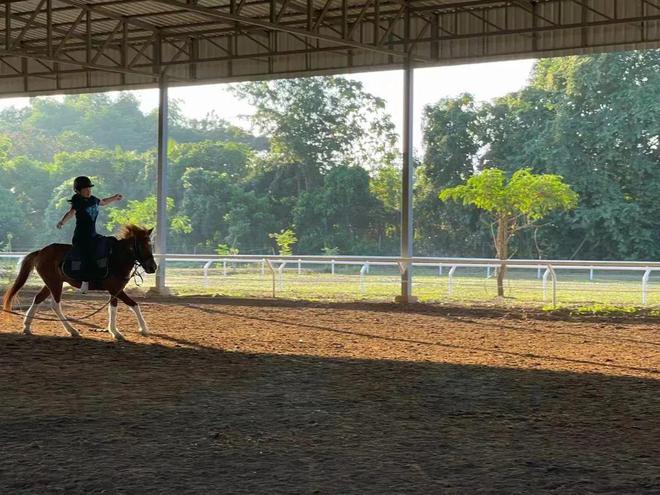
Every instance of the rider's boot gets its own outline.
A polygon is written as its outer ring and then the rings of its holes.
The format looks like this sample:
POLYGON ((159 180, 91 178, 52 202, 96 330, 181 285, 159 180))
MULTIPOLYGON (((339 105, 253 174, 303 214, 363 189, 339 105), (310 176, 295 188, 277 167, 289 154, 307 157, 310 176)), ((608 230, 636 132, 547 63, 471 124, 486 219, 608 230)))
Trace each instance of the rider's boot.
POLYGON ((88 292, 89 288, 89 282, 87 281, 83 281, 82 283, 81 281, 81 286, 78 292, 81 294, 85 294, 88 292))

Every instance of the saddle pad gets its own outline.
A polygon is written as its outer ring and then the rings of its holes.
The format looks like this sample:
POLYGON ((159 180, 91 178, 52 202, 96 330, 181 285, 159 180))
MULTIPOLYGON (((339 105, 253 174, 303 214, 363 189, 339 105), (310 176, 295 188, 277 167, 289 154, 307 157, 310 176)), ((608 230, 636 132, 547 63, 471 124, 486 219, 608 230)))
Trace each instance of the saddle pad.
POLYGON ((113 237, 108 237, 100 236, 96 241, 94 252, 94 258, 87 263, 89 265, 85 273, 85 264, 81 258, 79 250, 73 247, 67 254, 61 265, 61 269, 65 275, 75 280, 105 280, 109 275, 109 263, 113 247, 117 240, 113 237))

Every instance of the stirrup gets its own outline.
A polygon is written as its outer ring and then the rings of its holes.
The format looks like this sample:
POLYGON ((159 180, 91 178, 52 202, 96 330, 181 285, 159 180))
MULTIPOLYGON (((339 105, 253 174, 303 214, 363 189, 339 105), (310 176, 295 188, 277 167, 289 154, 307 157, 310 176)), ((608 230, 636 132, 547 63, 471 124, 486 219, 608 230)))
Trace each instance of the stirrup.
POLYGON ((82 283, 81 281, 81 286, 78 291, 78 293, 82 294, 86 294, 88 292, 89 288, 89 282, 85 281, 83 281, 82 283))

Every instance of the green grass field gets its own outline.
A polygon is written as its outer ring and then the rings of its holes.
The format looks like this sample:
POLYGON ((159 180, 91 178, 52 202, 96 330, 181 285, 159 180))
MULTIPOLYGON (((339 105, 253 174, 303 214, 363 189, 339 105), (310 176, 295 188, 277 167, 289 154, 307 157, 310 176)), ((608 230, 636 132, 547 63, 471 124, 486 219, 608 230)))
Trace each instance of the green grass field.
MULTIPOLYGON (((275 275, 275 295, 282 298, 336 301, 392 301, 399 292, 399 275, 393 267, 373 267, 361 283, 358 266, 341 267, 334 275, 322 269, 313 271, 304 269, 300 275, 293 265, 281 275, 275 275)), ((217 295, 237 297, 273 297, 273 278, 267 268, 262 276, 260 265, 228 267, 226 277, 221 267, 209 270, 208 287, 205 283, 201 264, 169 262, 167 273, 168 286, 179 295, 217 295)), ((608 305, 624 307, 642 307, 642 272, 596 272, 594 281, 590 281, 588 271, 563 271, 558 271, 558 305, 563 306, 581 306, 608 305)), ((441 276, 436 268, 414 268, 413 293, 423 302, 444 302, 478 304, 491 304, 496 302, 496 283, 494 278, 486 278, 486 269, 458 268, 454 276, 451 292, 446 268, 441 276)), ((535 270, 512 269, 507 279, 505 304, 547 306, 552 302, 551 282, 549 283, 545 300, 542 284, 535 270)), ((660 307, 660 272, 651 276, 648 289, 647 308, 660 307)), ((15 274, 15 263, 0 264, 0 283, 5 287, 15 274)), ((145 276, 142 288, 146 289, 154 284, 154 276, 145 276)), ((39 283, 33 274, 30 285, 39 283)), ((132 281, 128 286, 135 289, 132 281)))

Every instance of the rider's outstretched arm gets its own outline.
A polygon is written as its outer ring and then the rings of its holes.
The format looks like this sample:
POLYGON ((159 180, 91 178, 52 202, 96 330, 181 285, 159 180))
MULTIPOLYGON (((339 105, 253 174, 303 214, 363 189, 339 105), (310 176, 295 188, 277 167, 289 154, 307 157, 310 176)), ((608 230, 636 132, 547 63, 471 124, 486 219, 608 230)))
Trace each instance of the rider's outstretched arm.
POLYGON ((75 209, 71 208, 62 218, 57 224, 57 229, 61 229, 66 222, 75 215, 75 209))
POLYGON ((107 198, 101 199, 99 203, 100 206, 104 206, 120 200, 123 199, 123 195, 119 194, 116 194, 112 196, 107 198))

